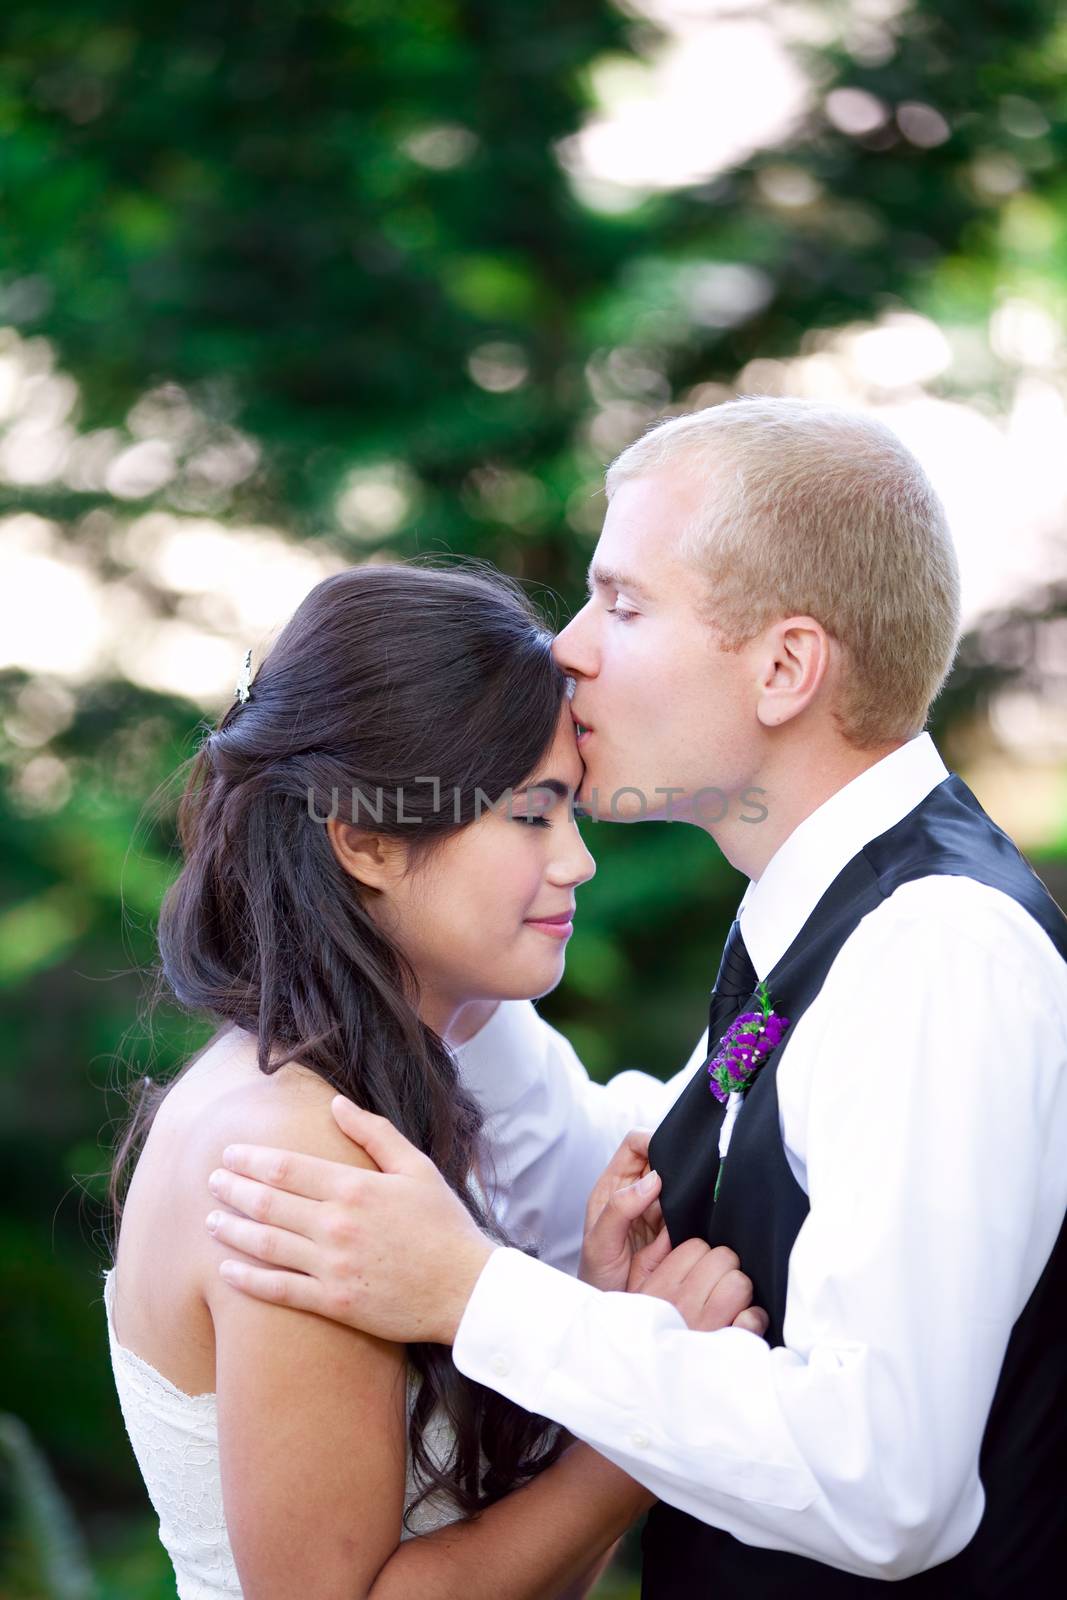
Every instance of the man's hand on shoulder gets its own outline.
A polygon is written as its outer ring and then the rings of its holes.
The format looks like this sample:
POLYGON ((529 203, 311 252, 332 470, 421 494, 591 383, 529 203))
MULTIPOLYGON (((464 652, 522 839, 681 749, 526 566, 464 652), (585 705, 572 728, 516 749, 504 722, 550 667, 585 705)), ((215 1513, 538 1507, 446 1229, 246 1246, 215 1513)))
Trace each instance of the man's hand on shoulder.
POLYGON ((475 1284, 494 1247, 430 1160, 384 1118, 362 1110, 338 1095, 331 1103, 337 1126, 377 1170, 361 1170, 351 1164, 262 1145, 232 1144, 224 1152, 224 1164, 208 1180, 213 1195, 233 1210, 213 1212, 207 1223, 216 1240, 263 1264, 226 1259, 218 1270, 229 1285, 264 1301, 310 1311, 391 1341, 451 1343, 475 1284))

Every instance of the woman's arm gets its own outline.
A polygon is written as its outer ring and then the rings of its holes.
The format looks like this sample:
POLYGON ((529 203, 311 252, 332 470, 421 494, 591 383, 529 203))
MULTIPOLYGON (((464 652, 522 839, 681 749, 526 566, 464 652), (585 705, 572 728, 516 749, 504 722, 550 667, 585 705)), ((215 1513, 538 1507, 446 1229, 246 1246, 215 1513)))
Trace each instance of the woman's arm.
MULTIPOLYGON (((346 1329, 310 1313, 288 1313, 234 1292, 217 1274, 221 1249, 211 1242, 202 1285, 214 1325, 220 1466, 226 1522, 244 1596, 253 1600, 361 1600, 396 1547, 400 1532, 406 1472, 406 1354, 403 1346, 346 1329)), ((331 1139, 327 1093, 306 1113, 303 1107, 271 1108, 284 1121, 288 1136, 306 1153, 325 1154, 327 1147, 351 1165, 352 1145, 331 1139)), ((373 1165, 357 1151, 357 1164, 373 1165)))
POLYGON ((226 1293, 215 1306, 220 1451, 226 1518, 243 1592, 251 1600, 412 1600, 578 1600, 593 1579, 592 1569, 654 1499, 628 1476, 581 1443, 572 1444, 553 1466, 479 1515, 398 1544, 407 1464, 404 1350, 309 1314, 268 1306, 221 1286, 226 1293))
POLYGON ((506 1496, 476 1518, 453 1524, 402 1544, 389 1559, 369 1591, 369 1600, 457 1600, 576 1600, 586 1592, 621 1534, 655 1502, 655 1497, 585 1444, 575 1441, 554 1464, 528 1484, 506 1496))
MULTIPOLYGON (((347 1600, 407 1600, 412 1593, 433 1600, 573 1600, 586 1593, 618 1537, 655 1499, 618 1468, 581 1443, 573 1443, 552 1467, 481 1514, 399 1546, 380 1566, 369 1589, 352 1589, 347 1600)), ((216 1192, 264 1220, 251 1222, 230 1214, 216 1230, 216 1237, 252 1250, 284 1270, 274 1274, 292 1291, 302 1286, 324 1292, 324 1264, 343 1290, 354 1281, 344 1265, 348 1228, 341 1205, 328 1206, 308 1194, 368 1181, 324 1161, 276 1151, 260 1153, 285 1162, 285 1173, 274 1175, 294 1187, 284 1192, 218 1172, 216 1192), (284 1203, 285 1230, 270 1226, 279 1201, 284 1203)), ((692 1239, 671 1253, 665 1232, 630 1261, 629 1246, 621 1272, 645 1293, 670 1299, 690 1327, 722 1327, 736 1320, 751 1300, 751 1285, 736 1269, 736 1257, 692 1239)), ((609 1264, 614 1262, 636 1216, 656 1203, 635 1189, 624 1189, 601 1207, 592 1229, 609 1264)), ((625 1141, 604 1178, 607 1187, 642 1167, 645 1154, 625 1141)), ((417 1174, 427 1167, 439 1187, 440 1175, 392 1129, 393 1142, 404 1147, 417 1174)), ((432 1211, 417 1183, 413 1186, 422 1199, 408 1220, 416 1230, 432 1211)), ((407 1189, 401 1182, 390 1192, 389 1209, 402 1205, 407 1189)), ((335 1592, 305 1583, 300 1586, 307 1599, 335 1592)), ((292 1315, 318 1320, 309 1309, 292 1315)), ((590 1203, 590 1214, 597 1212, 597 1191, 590 1203)), ((273 1306, 284 1317, 284 1304, 273 1306)), ((446 1191, 448 1206, 457 1204, 446 1191)))
MULTIPOLYGON (((218 1261, 233 1254, 206 1236, 204 1291, 214 1324, 220 1461, 227 1526, 245 1600, 436 1600, 578 1600, 587 1593, 619 1537, 654 1499, 628 1476, 581 1443, 572 1443, 554 1466, 480 1515, 399 1543, 407 1467, 406 1353, 403 1346, 361 1333, 307 1311, 291 1311, 239 1293, 218 1277, 218 1261)), ((329 1113, 330 1092, 304 1082, 298 1099, 250 1115, 245 1111, 226 1137, 277 1137, 283 1123, 287 1143, 302 1153, 372 1168, 372 1160, 343 1136, 329 1113)))

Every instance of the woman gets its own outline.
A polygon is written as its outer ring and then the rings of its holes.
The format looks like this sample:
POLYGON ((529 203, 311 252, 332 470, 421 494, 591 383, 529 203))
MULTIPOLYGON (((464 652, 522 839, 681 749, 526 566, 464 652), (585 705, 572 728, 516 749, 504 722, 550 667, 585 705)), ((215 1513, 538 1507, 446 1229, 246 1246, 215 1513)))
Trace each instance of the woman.
MULTIPOLYGON (((354 1165, 369 1161, 339 1130, 328 1110, 335 1092, 386 1117, 434 1161, 482 1229, 508 1243, 485 1199, 490 1174, 478 1172, 481 1113, 460 1087, 450 1047, 470 1034, 499 999, 541 996, 561 980, 575 889, 596 870, 569 810, 583 770, 551 642, 516 586, 471 570, 388 567, 352 568, 320 583, 298 609, 250 684, 194 759, 178 816, 185 863, 162 908, 159 931, 164 976, 182 1005, 218 1020, 218 1033, 132 1126, 116 1166, 123 1173, 139 1149, 105 1293, 119 1399, 184 1600, 243 1594, 256 1600, 407 1600, 411 1594, 516 1600, 584 1594, 616 1538, 650 1502, 644 1491, 598 1455, 460 1374, 443 1345, 393 1346, 315 1316, 270 1306, 229 1289, 217 1271, 225 1252, 203 1229, 205 1183, 231 1141, 275 1144, 354 1165)), ((607 1185, 638 1175, 629 1150, 607 1185)), ((735 1281, 724 1322, 742 1310, 735 1281)))

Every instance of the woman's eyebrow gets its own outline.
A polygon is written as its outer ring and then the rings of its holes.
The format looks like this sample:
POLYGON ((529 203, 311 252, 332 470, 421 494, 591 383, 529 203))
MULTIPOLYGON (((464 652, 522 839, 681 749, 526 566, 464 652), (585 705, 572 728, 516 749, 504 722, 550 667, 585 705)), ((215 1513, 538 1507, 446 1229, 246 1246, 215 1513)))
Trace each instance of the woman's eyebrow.
POLYGON ((597 588, 602 587, 614 588, 637 596, 648 601, 652 600, 653 596, 646 586, 630 576, 613 569, 592 565, 587 576, 587 587, 590 594, 597 588))
POLYGON ((560 799, 569 799, 573 791, 568 785, 557 779, 545 778, 529 784, 514 792, 516 798, 535 790, 547 791, 560 799))

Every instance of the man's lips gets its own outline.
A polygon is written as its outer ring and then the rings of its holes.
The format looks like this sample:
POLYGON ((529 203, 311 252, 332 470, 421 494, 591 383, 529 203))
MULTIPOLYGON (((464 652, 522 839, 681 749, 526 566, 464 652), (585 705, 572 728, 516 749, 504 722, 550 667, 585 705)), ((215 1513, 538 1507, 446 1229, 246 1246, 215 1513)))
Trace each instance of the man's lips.
POLYGON ((593 731, 591 725, 576 713, 572 703, 571 710, 571 714, 576 730, 578 736, 577 740, 579 747, 584 743, 586 739, 593 731))

